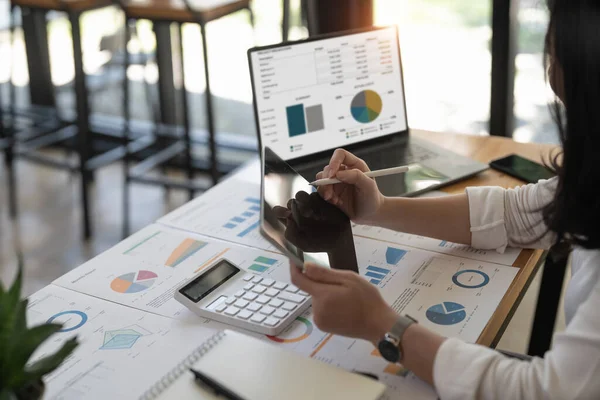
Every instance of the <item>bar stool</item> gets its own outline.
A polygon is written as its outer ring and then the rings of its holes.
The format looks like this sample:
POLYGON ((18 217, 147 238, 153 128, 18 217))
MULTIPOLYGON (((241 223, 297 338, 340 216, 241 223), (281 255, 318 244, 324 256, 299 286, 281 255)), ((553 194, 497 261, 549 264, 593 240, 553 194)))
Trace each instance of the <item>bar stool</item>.
MULTIPOLYGON (((249 11, 250 22, 254 27, 254 16, 248 0, 119 0, 126 17, 126 26, 132 21, 143 19, 149 20, 154 24, 177 24, 179 33, 180 70, 182 85, 181 90, 183 113, 183 135, 176 135, 177 140, 157 153, 143 160, 131 169, 128 160, 124 161, 124 204, 123 235, 127 236, 129 232, 129 184, 133 182, 161 185, 167 188, 175 188, 188 190, 190 200, 196 191, 208 188, 191 182, 194 177, 194 167, 192 161, 192 146, 190 120, 185 80, 183 44, 183 24, 190 23, 200 25, 206 86, 206 100, 205 109, 207 120, 209 161, 207 167, 200 170, 209 174, 213 184, 217 183, 220 176, 215 135, 215 128, 208 62, 206 30, 207 23, 242 10, 249 11), (183 153, 188 182, 181 182, 165 177, 149 177, 145 175, 151 170, 183 153)), ((129 130, 129 90, 126 72, 129 65, 129 55, 126 48, 125 62, 124 101, 123 107, 127 133, 129 130)), ((130 40, 126 33, 125 44, 130 40)), ((129 158, 134 154, 128 153, 129 158)))
MULTIPOLYGON (((18 6, 22 11, 35 10, 66 12, 68 16, 72 31, 74 66, 75 73, 76 121, 61 121, 62 125, 57 129, 41 132, 26 132, 22 135, 17 134, 7 135, 12 141, 10 150, 4 151, 17 157, 21 157, 46 166, 79 173, 81 180, 81 196, 83 212, 83 238, 87 240, 92 234, 89 193, 88 192, 93 170, 118 159, 119 155, 107 157, 105 153, 94 157, 89 119, 90 114, 81 45, 80 17, 85 12, 112 5, 112 0, 11 0, 11 45, 14 38, 14 33, 16 26, 15 10, 18 6), (69 160, 59 161, 45 155, 37 153, 41 148, 75 139, 78 163, 73 163, 69 160)), ((10 86, 11 108, 11 119, 13 123, 17 117, 14 110, 15 98, 15 90, 11 82, 10 86)), ((12 163, 12 156, 8 159, 12 163)))

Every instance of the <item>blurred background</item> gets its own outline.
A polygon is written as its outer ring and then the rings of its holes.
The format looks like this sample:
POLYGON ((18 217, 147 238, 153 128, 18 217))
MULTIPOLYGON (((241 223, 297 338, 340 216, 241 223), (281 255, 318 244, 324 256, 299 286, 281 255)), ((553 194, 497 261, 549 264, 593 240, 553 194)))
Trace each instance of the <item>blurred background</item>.
POLYGON ((205 190, 225 174, 256 155, 256 137, 246 50, 254 46, 305 38, 311 34, 339 29, 353 8, 367 7, 368 13, 359 13, 352 24, 398 25, 399 30, 410 128, 478 135, 498 134, 524 142, 559 143, 546 103, 553 98, 544 77, 543 48, 548 16, 544 0, 499 1, 445 0, 351 0, 344 1, 258 0, 247 1, 197 0, 193 1, 137 0, 118 2, 90 0, 0 0, 0 130, 0 279, 8 280, 14 272, 17 250, 22 252, 27 266, 25 291, 27 295, 121 240, 129 232, 136 231, 205 190), (206 60, 208 65, 214 128, 210 127, 206 103, 206 60), (186 135, 184 112, 187 100, 190 140, 186 135), (127 124, 124 103, 125 83, 129 95, 127 124), (188 97, 182 99, 182 82, 188 97))

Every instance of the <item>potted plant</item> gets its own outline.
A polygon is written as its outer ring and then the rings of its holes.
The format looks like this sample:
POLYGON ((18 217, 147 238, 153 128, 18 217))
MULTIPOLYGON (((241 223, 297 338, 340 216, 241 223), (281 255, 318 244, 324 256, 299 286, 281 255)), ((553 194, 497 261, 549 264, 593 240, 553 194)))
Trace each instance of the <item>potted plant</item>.
POLYGON ((41 344, 53 334, 61 329, 62 324, 47 323, 28 328, 26 321, 27 299, 20 300, 22 283, 23 267, 22 258, 19 256, 19 266, 17 276, 11 287, 6 290, 0 281, 0 400, 31 400, 40 399, 44 392, 43 376, 53 371, 71 354, 78 344, 76 337, 67 340, 56 353, 44 357, 32 363, 28 364, 30 357, 41 344))

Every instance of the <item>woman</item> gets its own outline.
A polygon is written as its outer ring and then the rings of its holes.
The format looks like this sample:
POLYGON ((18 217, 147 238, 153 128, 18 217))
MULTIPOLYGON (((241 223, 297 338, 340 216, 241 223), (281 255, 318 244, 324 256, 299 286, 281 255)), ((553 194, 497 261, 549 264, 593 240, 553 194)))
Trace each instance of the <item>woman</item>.
MULTIPOLYGON (((546 42, 551 86, 562 104, 555 107, 563 148, 561 166, 554 165, 558 176, 554 179, 509 190, 498 188, 468 188, 465 194, 432 199, 386 198, 379 192, 375 182, 363 174, 369 169, 363 161, 343 150, 336 150, 329 164, 317 177, 336 177, 344 183, 320 188, 323 198, 346 212, 354 221, 470 245, 480 248, 503 251, 506 246, 548 248, 557 242, 573 248, 572 277, 565 297, 566 331, 555 336, 553 346, 543 359, 535 358, 530 362, 509 358, 491 349, 440 336, 416 323, 411 324, 402 332, 400 363, 434 386, 442 399, 531 399, 536 398, 571 399, 600 399, 600 196, 600 42, 600 0, 552 0, 550 4, 550 22, 546 42)), ((293 283, 312 295, 315 322, 322 330, 379 343, 400 318, 384 301, 376 288, 352 272, 330 270, 307 265, 303 273, 291 267, 293 283)))

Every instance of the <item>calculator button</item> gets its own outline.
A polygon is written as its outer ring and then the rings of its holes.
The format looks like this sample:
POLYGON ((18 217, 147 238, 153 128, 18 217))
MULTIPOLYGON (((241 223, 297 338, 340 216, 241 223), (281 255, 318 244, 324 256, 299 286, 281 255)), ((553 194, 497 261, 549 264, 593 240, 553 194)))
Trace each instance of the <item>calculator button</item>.
POLYGON ((279 299, 296 303, 300 303, 304 301, 305 297, 298 295, 290 293, 283 293, 279 295, 279 299))
POLYGON ((246 319, 250 318, 253 314, 252 312, 245 310, 241 310, 237 315, 237 317, 242 319, 246 319))
POLYGON ((254 292, 260 294, 264 293, 267 289, 267 288, 261 285, 257 285, 251 290, 254 292))
POLYGON ((253 279, 254 277, 254 275, 252 274, 246 274, 243 279, 243 280, 247 282, 253 279))
POLYGON ((275 318, 269 317, 264 321, 264 324, 270 326, 274 326, 278 324, 280 320, 275 318))
POLYGON ((223 312, 227 307, 227 305, 223 303, 222 303, 214 309, 218 312, 223 312))
POLYGON ((275 310, 275 308, 269 306, 265 306, 261 309, 260 313, 267 315, 271 315, 275 310))
POLYGON ((294 293, 298 292, 299 289, 296 286, 292 285, 287 285, 289 286, 285 289, 287 292, 294 293))
POLYGON ((265 279, 260 283, 263 285, 268 287, 272 286, 275 282, 273 279, 265 279))
POLYGON ((260 323, 264 321, 266 318, 266 316, 258 314, 255 314, 251 319, 252 322, 260 323))
POLYGON ((277 296, 280 292, 281 291, 271 288, 267 290, 266 289, 265 295, 272 297, 277 296))
POLYGON ((225 314, 228 315, 233 316, 237 314, 237 313, 241 310, 236 307, 232 306, 230 306, 225 310, 225 314))
POLYGON ((233 304, 236 300, 234 297, 230 297, 225 300, 225 304, 229 305, 233 304))
POLYGON ((266 296, 262 295, 256 299, 256 302, 260 304, 265 304, 269 302, 270 300, 270 298, 266 296))
POLYGON ((289 311, 290 311, 294 310, 297 306, 296 304, 289 302, 285 302, 283 306, 282 305, 282 309, 289 311))
POLYGON ((308 296, 309 295, 308 293, 303 291, 299 291, 297 294, 304 296, 308 296))
POLYGON ((252 282, 256 284, 261 282, 263 278, 259 276, 255 276, 252 280, 252 282))
POLYGON ((287 311, 283 310, 277 310, 273 315, 274 317, 281 318, 285 318, 289 313, 287 311))
POLYGON ((248 301, 242 299, 238 299, 234 304, 234 306, 241 308, 245 308, 249 303, 248 301))
POLYGON ((256 303, 250 303, 252 304, 248 305, 246 309, 250 311, 255 312, 259 310, 262 306, 256 303))
POLYGON ((245 285, 243 289, 247 291, 252 289, 254 286, 255 285, 251 283, 247 283, 249 284, 245 285))
POLYGON ((281 300, 277 299, 273 299, 269 304, 271 306, 277 308, 281 306, 281 305, 285 303, 281 300))
POLYGON ((273 288, 280 290, 282 290, 286 288, 288 286, 287 283, 281 282, 276 282, 273 286, 273 288))
POLYGON ((247 292, 243 297, 243 299, 251 301, 255 300, 258 296, 257 294, 249 292, 247 292))
POLYGON ((239 298, 240 297, 241 297, 246 293, 242 290, 237 291, 234 295, 234 296, 239 298))

